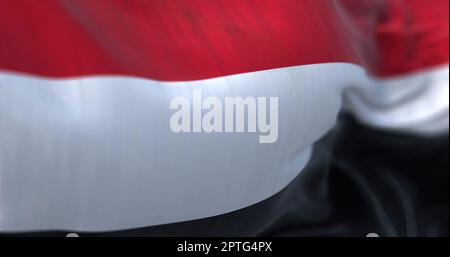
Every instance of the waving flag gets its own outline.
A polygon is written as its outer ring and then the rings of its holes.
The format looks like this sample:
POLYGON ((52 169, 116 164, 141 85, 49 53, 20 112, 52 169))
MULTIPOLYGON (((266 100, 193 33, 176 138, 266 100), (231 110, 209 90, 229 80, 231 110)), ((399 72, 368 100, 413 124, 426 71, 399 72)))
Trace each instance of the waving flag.
POLYGON ((0 231, 20 231, 61 229, 91 231, 115 230, 192 220, 231 212, 260 202, 276 194, 294 179, 308 163, 315 143, 335 125, 337 114, 343 109, 351 112, 364 123, 380 128, 422 135, 436 134, 448 131, 448 0, 385 0, 341 1, 319 0, 160 1, 52 0, 0 0, 0 231), (192 98, 195 90, 201 90, 203 97, 278 97, 278 139, 270 144, 259 144, 255 133, 172 133, 169 124, 171 115, 170 102, 175 97, 192 98))

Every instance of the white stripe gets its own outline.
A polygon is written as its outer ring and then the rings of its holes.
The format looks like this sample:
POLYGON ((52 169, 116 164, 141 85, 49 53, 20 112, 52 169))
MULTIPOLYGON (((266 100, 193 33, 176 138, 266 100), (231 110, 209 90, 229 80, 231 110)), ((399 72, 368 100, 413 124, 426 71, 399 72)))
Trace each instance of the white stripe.
POLYGON ((127 77, 93 77, 58 80, 3 73, 0 78, 0 231, 19 230, 66 229, 75 230, 109 230, 161 224, 201 218, 225 213, 245 207, 270 197, 289 183, 303 168, 310 156, 312 143, 322 136, 333 125, 340 106, 340 89, 334 85, 345 85, 355 73, 363 73, 357 66, 345 64, 324 64, 262 71, 191 82, 163 82, 127 77), (169 127, 170 114, 169 103, 173 96, 190 97, 194 88, 201 89, 204 96, 279 96, 279 137, 275 144, 259 144, 257 133, 186 133, 174 134, 169 127))
POLYGON ((449 125, 449 66, 445 65, 407 75, 381 80, 365 80, 358 84, 359 88, 354 91, 349 91, 347 99, 349 108, 353 111, 361 122, 373 126, 385 129, 425 136, 435 135, 441 133, 448 133, 449 125))
POLYGON ((268 198, 283 188, 303 169, 311 155, 311 145, 333 126, 341 104, 341 97, 345 88, 357 85, 358 90, 367 90, 364 85, 373 83, 359 66, 340 63, 326 63, 261 71, 191 82, 163 82, 129 77, 109 76, 66 79, 51 79, 4 72, 0 74, 0 231, 63 229, 74 231, 103 231, 155 225, 190 220, 217 215, 240 209, 268 198), (170 116, 169 101, 176 96, 191 97, 193 89, 201 89, 204 96, 224 97, 229 96, 279 96, 279 134, 277 142, 272 144, 258 144, 258 133, 172 133, 169 127, 170 116))

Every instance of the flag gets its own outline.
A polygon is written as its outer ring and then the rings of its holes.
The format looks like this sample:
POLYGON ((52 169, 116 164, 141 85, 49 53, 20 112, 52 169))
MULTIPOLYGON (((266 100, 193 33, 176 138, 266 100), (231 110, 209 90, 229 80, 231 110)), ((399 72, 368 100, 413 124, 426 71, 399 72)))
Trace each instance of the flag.
POLYGON ((108 231, 181 222, 224 214, 257 204, 277 194, 297 177, 308 164, 314 151, 314 144, 335 126, 338 112, 349 111, 362 123, 385 130, 424 136, 448 132, 448 0, 377 1, 282 0, 276 1, 239 0, 191 1, 116 1, 96 0, 58 1, 2 0, 0 7, 0 231, 72 230, 81 231, 108 231), (277 139, 269 144, 260 144, 256 133, 175 133, 170 129, 171 103, 174 98, 193 99, 195 91, 200 89, 203 99, 234 97, 253 99, 278 98, 277 139))

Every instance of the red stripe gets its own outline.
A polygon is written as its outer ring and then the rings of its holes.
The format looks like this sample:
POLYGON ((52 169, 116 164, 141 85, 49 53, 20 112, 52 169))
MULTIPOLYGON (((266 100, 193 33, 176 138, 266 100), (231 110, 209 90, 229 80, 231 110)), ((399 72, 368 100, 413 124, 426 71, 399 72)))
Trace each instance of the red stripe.
MULTIPOLYGON (((374 72, 389 73, 397 68, 381 69, 377 66, 376 41, 370 37, 373 31, 357 34, 343 11, 330 0, 211 0, 151 1, 141 0, 119 1, 95 0, 60 1, 52 0, 0 0, 0 69, 13 70, 48 76, 64 77, 70 76, 110 74, 139 76, 162 80, 193 80, 267 69, 324 62, 351 62, 363 64, 374 72)), ((390 44, 377 43, 381 48, 381 57, 385 47, 390 55, 391 51, 390 44)), ((374 0, 367 0, 365 8, 372 8, 374 0)))
POLYGON ((413 71, 443 63, 448 63, 449 57, 449 0, 390 0, 389 5, 384 12, 376 31, 376 36, 379 52, 379 62, 378 73, 384 75, 392 75, 405 73, 413 71))

